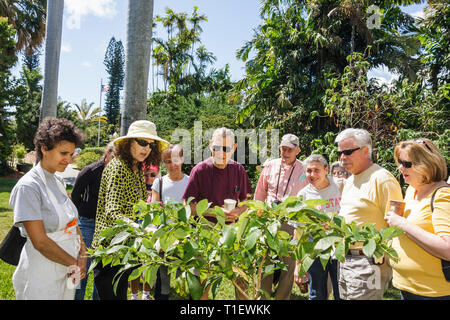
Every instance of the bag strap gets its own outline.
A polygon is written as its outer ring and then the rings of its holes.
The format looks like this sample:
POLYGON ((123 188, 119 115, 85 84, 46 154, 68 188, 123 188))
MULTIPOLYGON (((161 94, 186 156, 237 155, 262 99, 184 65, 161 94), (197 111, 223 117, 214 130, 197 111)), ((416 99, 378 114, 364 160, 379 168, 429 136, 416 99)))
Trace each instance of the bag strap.
POLYGON ((160 179, 159 190, 160 201, 161 203, 163 202, 162 197, 162 187, 163 181, 163 177, 162 175, 160 179))
POLYGON ((431 197, 431 202, 430 204, 432 214, 434 210, 434 206, 433 205, 435 196, 438 190, 445 187, 450 187, 450 185, 443 185, 445 186, 441 186, 435 189, 431 197))

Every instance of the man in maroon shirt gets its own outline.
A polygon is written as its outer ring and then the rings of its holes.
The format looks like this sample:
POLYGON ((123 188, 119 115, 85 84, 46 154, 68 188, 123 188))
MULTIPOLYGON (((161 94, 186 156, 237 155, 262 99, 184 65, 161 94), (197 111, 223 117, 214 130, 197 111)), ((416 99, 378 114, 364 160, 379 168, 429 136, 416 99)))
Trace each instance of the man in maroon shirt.
MULTIPOLYGON (((209 143, 209 146, 212 153, 211 157, 197 164, 192 170, 189 177, 188 184, 182 197, 185 203, 190 196, 195 198, 190 204, 192 213, 196 215, 195 206, 200 200, 207 199, 212 202, 211 207, 218 206, 223 207, 225 199, 235 199, 237 203, 251 198, 252 189, 248 176, 243 166, 231 158, 237 147, 237 143, 234 142, 234 135, 231 130, 223 127, 215 130, 209 143)), ((232 210, 223 209, 226 216, 227 223, 235 222, 239 217, 247 208, 246 206, 237 206, 232 210)), ((211 222, 216 223, 217 221, 214 214, 207 214, 203 215, 211 222)))

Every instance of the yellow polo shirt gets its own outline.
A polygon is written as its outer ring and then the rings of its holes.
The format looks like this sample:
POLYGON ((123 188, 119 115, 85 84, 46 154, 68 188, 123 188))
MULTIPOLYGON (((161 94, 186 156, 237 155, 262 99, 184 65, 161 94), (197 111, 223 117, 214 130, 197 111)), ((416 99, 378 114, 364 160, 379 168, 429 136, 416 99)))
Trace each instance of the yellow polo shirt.
MULTIPOLYGON (((396 288, 419 295, 431 297, 437 297, 450 295, 450 283, 445 280, 442 270, 440 259, 430 254, 413 241, 404 234, 393 240, 393 247, 397 252, 399 256, 398 264, 391 261, 393 269, 393 284, 396 288)), ((409 223, 415 224, 428 232, 441 236, 450 236, 450 188, 446 187, 438 190, 435 196, 433 214, 430 205, 432 192, 426 197, 419 201, 414 199, 415 189, 410 185, 406 192, 405 199, 406 204, 404 215, 409 223)))
POLYGON ((389 226, 384 218, 385 213, 389 206, 389 200, 398 200, 402 201, 403 197, 399 183, 391 173, 377 164, 374 164, 360 174, 350 176, 345 183, 342 193, 340 215, 345 218, 346 223, 350 223, 354 221, 359 225, 366 222, 373 223, 378 231, 389 226))

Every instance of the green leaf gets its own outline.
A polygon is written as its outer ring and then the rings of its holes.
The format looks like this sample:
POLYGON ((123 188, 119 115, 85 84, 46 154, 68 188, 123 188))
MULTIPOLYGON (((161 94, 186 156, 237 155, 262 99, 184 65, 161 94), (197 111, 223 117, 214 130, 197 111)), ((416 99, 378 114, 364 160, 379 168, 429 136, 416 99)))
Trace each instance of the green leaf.
POLYGON ((127 246, 123 245, 118 245, 114 246, 110 248, 106 251, 106 255, 107 253, 108 255, 116 252, 124 248, 128 248, 127 246))
POLYGON ((395 226, 391 226, 391 227, 381 229, 380 234, 381 232, 382 241, 384 242, 393 238, 396 237, 401 236, 399 235, 403 234, 403 231, 395 226))
POLYGON ((228 248, 232 248, 235 240, 236 238, 236 231, 229 225, 225 225, 223 229, 223 235, 219 240, 219 244, 223 244, 228 248))
POLYGON ((132 281, 140 277, 142 273, 142 269, 144 268, 141 267, 139 268, 134 269, 130 275, 129 274, 128 281, 132 281))
POLYGON ((249 221, 249 219, 247 216, 243 217, 242 218, 242 215, 237 224, 238 229, 237 232, 237 242, 239 242, 242 236, 245 231, 249 221))
POLYGON ((250 232, 245 241, 244 246, 246 250, 251 250, 255 246, 258 239, 261 235, 261 230, 260 230, 256 228, 250 232))
POLYGON ((147 227, 151 222, 152 219, 151 218, 150 214, 146 214, 143 219, 142 226, 143 229, 147 227))
POLYGON ((363 253, 368 257, 372 257, 375 251, 376 247, 376 243, 374 239, 369 239, 364 245, 362 251, 363 249, 363 253))
POLYGON ((336 242, 342 239, 341 237, 335 236, 329 236, 319 240, 316 244, 314 248, 316 250, 322 250, 322 251, 326 250, 330 247, 336 242))
POLYGON ((186 207, 182 207, 184 208, 180 208, 180 210, 178 210, 177 215, 179 220, 184 222, 187 223, 187 218, 186 207))
POLYGON ((161 248, 165 253, 168 249, 176 240, 175 235, 174 237, 173 232, 167 232, 160 238, 160 242, 161 248))
POLYGON ((279 221, 277 220, 276 220, 270 224, 267 228, 268 232, 270 233, 272 237, 276 237, 278 229, 279 229, 281 225, 279 221))
POLYGON ((325 270, 327 264, 330 259, 331 255, 331 253, 325 253, 327 254, 322 254, 319 256, 321 264, 324 270, 325 270))
POLYGON ((119 232, 111 241, 110 245, 112 246, 116 244, 120 243, 126 240, 130 235, 131 234, 127 231, 121 231, 123 232, 119 232))
POLYGON ((306 200, 303 202, 309 206, 309 207, 314 208, 327 204, 331 203, 330 202, 326 200, 320 199, 308 199, 310 200, 306 200))
POLYGON ((342 239, 342 241, 340 241, 336 247, 336 248, 334 253, 336 257, 340 262, 344 262, 345 260, 345 256, 347 251, 346 248, 346 243, 345 239, 342 239))
POLYGON ((186 273, 186 278, 189 290, 189 292, 191 296, 194 300, 200 300, 201 297, 203 293, 203 288, 198 280, 197 276, 189 272, 186 273))
POLYGON ((280 249, 279 240, 275 237, 273 237, 270 233, 266 233, 266 238, 267 244, 269 247, 269 248, 278 253, 279 249, 280 249))
POLYGON ((183 240, 189 233, 189 228, 182 226, 177 228, 173 231, 173 234, 176 239, 183 240))
POLYGON ((157 277, 157 272, 160 266, 156 264, 152 265, 151 265, 146 268, 144 274, 144 281, 150 285, 150 287, 153 287, 157 277))
POLYGON ((299 277, 307 273, 307 272, 313 263, 314 261, 315 260, 308 255, 301 260, 299 271, 298 274, 299 277))
POLYGON ((150 249, 154 248, 153 247, 153 242, 150 240, 146 238, 143 238, 142 240, 142 244, 145 248, 150 249))
POLYGON ((207 199, 202 199, 204 200, 199 201, 196 206, 196 212, 198 216, 200 216, 204 214, 209 207, 211 205, 209 204, 207 199))
POLYGON ((195 251, 190 242, 186 242, 183 248, 184 252, 183 261, 186 262, 190 260, 195 254, 195 251))

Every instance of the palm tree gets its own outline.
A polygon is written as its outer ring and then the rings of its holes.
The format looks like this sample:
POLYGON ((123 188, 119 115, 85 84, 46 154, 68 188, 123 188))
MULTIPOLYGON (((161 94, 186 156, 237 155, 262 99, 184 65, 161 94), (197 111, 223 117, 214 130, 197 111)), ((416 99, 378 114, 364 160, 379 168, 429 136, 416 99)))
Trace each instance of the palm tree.
POLYGON ((47 22, 45 46, 44 84, 41 105, 40 122, 46 117, 51 116, 56 118, 57 112, 57 99, 58 77, 61 44, 62 30, 62 25, 64 5, 64 0, 47 0, 47 22))
POLYGON ((147 97, 148 81, 150 62, 150 52, 152 37, 153 6, 154 4, 153 0, 128 0, 127 31, 125 65, 124 106, 121 119, 121 136, 127 133, 129 125, 136 120, 146 119, 147 111, 147 97))
MULTIPOLYGON (((91 123, 97 123, 99 119, 98 118, 99 115, 101 111, 99 107, 97 107, 93 109, 94 103, 87 104, 86 100, 82 100, 81 104, 75 104, 76 112, 77 117, 79 122, 83 129, 86 129, 90 122, 91 123)), ((107 124, 107 117, 103 116, 101 116, 99 120, 107 124)))
POLYGON ((0 0, 0 16, 8 18, 8 21, 16 31, 16 53, 24 49, 28 53, 33 53, 43 42, 45 35, 46 0, 0 0))

